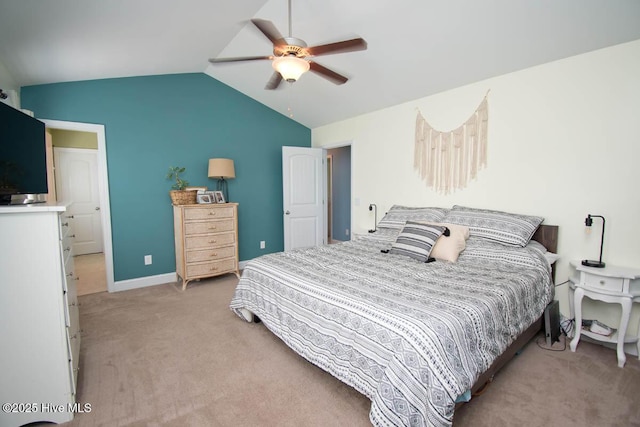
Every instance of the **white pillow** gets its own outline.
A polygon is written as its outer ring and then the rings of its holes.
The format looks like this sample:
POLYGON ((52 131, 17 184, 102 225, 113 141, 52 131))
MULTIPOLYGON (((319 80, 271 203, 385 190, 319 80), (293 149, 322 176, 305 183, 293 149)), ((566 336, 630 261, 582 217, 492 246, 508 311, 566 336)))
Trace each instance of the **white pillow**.
POLYGON ((425 224, 447 227, 450 231, 450 236, 441 235, 436 242, 431 252, 430 256, 436 259, 451 262, 456 262, 460 254, 466 247, 466 241, 469 236, 469 227, 457 224, 441 223, 427 223, 425 224))

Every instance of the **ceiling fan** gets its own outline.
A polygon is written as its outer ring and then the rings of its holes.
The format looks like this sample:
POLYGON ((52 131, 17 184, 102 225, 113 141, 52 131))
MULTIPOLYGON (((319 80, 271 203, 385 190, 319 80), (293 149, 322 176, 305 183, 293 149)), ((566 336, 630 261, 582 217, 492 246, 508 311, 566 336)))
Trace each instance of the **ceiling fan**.
POLYGON ((288 37, 283 37, 271 21, 260 19, 252 19, 251 22, 273 43, 273 55, 265 56, 238 57, 226 58, 215 58, 209 59, 210 63, 215 64, 259 60, 272 60, 272 65, 275 71, 264 89, 272 90, 278 88, 283 79, 291 83, 295 82, 305 71, 311 71, 332 82, 339 85, 347 82, 348 78, 329 69, 308 58, 318 56, 364 50, 368 49, 365 39, 358 38, 327 44, 309 47, 303 40, 291 36, 291 0, 288 0, 288 13, 289 33, 288 37))

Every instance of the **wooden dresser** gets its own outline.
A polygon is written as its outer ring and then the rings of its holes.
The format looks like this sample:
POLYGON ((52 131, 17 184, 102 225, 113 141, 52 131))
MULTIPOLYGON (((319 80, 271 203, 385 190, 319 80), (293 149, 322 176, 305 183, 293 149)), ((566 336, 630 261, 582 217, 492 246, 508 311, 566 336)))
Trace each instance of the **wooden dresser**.
POLYGON ((9 405, 0 412, 0 426, 12 427, 34 422, 46 421, 60 423, 71 421, 79 408, 76 403, 76 389, 81 336, 75 275, 73 267, 72 234, 69 224, 68 204, 63 203, 46 203, 27 206, 4 206, 0 207, 0 299, 0 317, 3 350, 0 355, 0 401, 9 405))
POLYGON ((182 290, 186 289, 188 282, 195 279, 210 277, 234 272, 239 278, 238 255, 237 203, 217 204, 173 205, 176 258, 176 273, 182 281, 182 290))

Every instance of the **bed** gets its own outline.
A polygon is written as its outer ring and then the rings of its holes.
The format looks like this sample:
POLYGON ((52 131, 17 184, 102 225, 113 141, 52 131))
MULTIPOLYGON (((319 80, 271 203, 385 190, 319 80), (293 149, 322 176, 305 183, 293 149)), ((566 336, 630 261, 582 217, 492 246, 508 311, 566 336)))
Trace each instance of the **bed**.
POLYGON ((502 365, 540 330, 542 313, 554 295, 550 256, 556 251, 557 227, 543 225, 540 217, 459 206, 448 208, 393 206, 379 223, 377 231, 343 243, 265 255, 247 263, 229 307, 244 320, 252 321, 256 315, 267 328, 301 356, 367 396, 371 401, 370 421, 374 425, 447 426, 452 424, 456 404, 483 386, 502 365), (426 259, 402 252, 413 250, 402 237, 416 238, 411 227, 426 227, 431 238, 426 259), (442 253, 433 263, 436 245, 454 240, 458 248, 449 260, 442 253), (464 236, 460 251, 460 231, 464 236))

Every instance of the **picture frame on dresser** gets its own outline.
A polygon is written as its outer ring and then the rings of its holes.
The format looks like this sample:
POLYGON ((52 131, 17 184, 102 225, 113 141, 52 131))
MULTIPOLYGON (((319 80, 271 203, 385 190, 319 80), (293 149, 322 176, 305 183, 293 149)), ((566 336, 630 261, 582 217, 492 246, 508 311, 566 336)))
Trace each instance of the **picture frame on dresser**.
POLYGON ((215 197, 215 203, 226 203, 224 196, 222 191, 214 191, 215 197))
POLYGON ((211 196, 210 194, 202 193, 198 193, 197 196, 197 203, 200 204, 208 204, 215 203, 215 202, 211 196))

